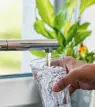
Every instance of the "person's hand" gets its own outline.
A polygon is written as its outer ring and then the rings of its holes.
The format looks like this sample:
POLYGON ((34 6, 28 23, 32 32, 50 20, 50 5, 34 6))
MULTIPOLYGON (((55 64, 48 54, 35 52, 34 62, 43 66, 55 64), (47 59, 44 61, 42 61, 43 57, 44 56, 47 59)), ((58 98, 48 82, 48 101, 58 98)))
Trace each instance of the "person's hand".
POLYGON ((52 90, 56 92, 58 92, 62 90, 68 86, 69 84, 70 88, 69 86, 70 94, 72 94, 77 89, 91 90, 95 89, 95 65, 93 64, 88 64, 84 62, 79 61, 75 59, 72 57, 66 57, 64 58, 52 61, 51 64, 51 66, 58 66, 65 67, 68 74, 63 79, 59 81, 55 84, 53 85, 52 90))

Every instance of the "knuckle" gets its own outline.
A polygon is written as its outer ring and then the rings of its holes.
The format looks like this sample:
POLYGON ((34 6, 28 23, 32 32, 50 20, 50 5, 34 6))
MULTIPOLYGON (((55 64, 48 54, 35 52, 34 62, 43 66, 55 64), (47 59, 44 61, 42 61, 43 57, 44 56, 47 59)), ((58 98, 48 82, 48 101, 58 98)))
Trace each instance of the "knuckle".
POLYGON ((65 60, 70 61, 75 59, 71 56, 67 56, 66 58, 65 56, 65 60))
POLYGON ((74 81, 77 80, 78 71, 76 70, 71 70, 69 74, 74 81))

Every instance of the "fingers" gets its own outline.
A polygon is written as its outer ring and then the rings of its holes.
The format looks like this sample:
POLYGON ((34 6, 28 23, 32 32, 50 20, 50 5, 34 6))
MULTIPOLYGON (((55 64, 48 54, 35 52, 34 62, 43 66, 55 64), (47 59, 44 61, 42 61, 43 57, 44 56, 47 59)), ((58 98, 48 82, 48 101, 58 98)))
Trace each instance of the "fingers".
POLYGON ((65 57, 57 59, 52 61, 51 64, 53 66, 62 66, 62 68, 65 64, 66 66, 66 63, 71 62, 69 61, 73 59, 73 57, 67 56, 65 56, 65 57))
POLYGON ((65 58, 61 58, 56 60, 51 61, 51 66, 58 66, 62 67, 66 70, 67 74, 69 72, 68 67, 66 63, 66 62, 65 58))
POLYGON ((76 88, 72 85, 71 84, 69 88, 70 96, 76 91, 76 88))
POLYGON ((58 60, 53 60, 50 65, 53 66, 62 66, 60 63, 60 59, 56 59, 58 60))
POLYGON ((72 63, 70 62, 74 61, 74 58, 69 56, 64 56, 66 57, 62 58, 51 61, 51 66, 60 66, 65 68, 65 67, 69 68, 67 69, 70 70, 70 66, 72 66, 72 63))
POLYGON ((74 81, 73 84, 72 83, 69 87, 70 96, 78 89, 80 89, 80 82, 78 81, 74 81))
POLYGON ((73 83, 73 81, 75 81, 74 75, 75 76, 73 72, 72 72, 68 74, 67 75, 67 76, 60 80, 55 84, 53 85, 52 90, 56 92, 58 92, 64 89, 69 85, 73 83))
POLYGON ((61 59, 58 59, 51 61, 51 66, 59 66, 63 67, 65 63, 63 60, 63 58, 59 58, 61 59))

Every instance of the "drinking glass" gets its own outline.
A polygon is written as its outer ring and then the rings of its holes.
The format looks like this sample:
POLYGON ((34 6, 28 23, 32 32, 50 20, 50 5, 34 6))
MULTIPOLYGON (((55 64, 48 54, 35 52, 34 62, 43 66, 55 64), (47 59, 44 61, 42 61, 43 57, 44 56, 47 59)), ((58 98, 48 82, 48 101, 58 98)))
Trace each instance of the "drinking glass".
POLYGON ((66 70, 62 67, 56 66, 46 66, 46 60, 44 59, 38 59, 31 61, 31 64, 30 64, 33 75, 35 80, 36 80, 39 87, 39 89, 42 100, 43 107, 71 107, 71 105, 69 93, 68 87, 60 92, 53 92, 52 89, 53 84, 54 84, 59 80, 64 78, 66 74, 66 70))

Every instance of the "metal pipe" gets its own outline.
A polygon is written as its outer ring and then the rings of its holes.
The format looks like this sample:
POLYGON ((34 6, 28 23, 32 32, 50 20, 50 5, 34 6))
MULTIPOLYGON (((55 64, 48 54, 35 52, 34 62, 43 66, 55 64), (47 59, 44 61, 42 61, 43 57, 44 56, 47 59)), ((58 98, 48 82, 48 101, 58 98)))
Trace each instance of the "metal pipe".
POLYGON ((56 15, 59 11, 61 7, 62 8, 64 3, 65 3, 66 0, 54 0, 55 13, 56 15))
POLYGON ((58 45, 57 41, 55 40, 0 40, 0 51, 19 51, 34 50, 43 50, 50 51, 51 49, 55 49, 53 50, 57 49, 58 45))

